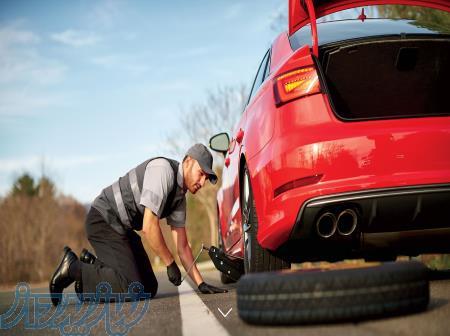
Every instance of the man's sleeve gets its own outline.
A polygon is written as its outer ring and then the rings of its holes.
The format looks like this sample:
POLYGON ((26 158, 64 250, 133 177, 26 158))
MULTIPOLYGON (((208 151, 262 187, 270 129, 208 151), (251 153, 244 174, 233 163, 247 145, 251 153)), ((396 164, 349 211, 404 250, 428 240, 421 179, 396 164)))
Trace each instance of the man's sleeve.
POLYGON ((183 198, 177 207, 167 218, 167 223, 172 226, 177 227, 183 227, 185 226, 186 216, 186 199, 184 196, 183 198))
POLYGON ((150 162, 145 171, 141 195, 140 204, 148 208, 159 218, 160 218, 166 202, 169 193, 173 186, 174 180, 173 171, 170 165, 166 160, 162 159, 157 162, 154 161, 150 162))

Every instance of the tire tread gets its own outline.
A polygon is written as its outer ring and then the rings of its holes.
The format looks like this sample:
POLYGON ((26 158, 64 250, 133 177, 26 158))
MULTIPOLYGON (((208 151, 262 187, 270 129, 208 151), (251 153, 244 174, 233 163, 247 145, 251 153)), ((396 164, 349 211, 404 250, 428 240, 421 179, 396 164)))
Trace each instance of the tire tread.
POLYGON ((296 324, 358 320, 387 315, 391 316, 419 311, 425 309, 429 301, 429 291, 428 268, 417 262, 404 262, 400 263, 389 263, 379 266, 357 269, 339 270, 320 272, 292 272, 287 274, 273 273, 259 273, 245 275, 238 283, 237 294, 239 316, 246 322, 256 324, 296 324))

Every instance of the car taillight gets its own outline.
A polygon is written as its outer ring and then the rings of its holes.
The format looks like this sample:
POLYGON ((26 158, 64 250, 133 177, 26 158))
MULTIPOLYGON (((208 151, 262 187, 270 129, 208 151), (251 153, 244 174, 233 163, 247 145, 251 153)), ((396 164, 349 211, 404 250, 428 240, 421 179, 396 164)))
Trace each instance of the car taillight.
POLYGON ((314 67, 311 66, 290 71, 275 78, 274 81, 274 92, 276 105, 279 106, 289 101, 320 92, 320 87, 317 73, 314 67))

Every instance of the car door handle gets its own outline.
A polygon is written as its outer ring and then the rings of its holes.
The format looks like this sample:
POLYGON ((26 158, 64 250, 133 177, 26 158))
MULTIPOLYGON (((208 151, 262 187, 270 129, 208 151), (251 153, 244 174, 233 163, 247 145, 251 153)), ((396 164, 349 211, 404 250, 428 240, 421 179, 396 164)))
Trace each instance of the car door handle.
POLYGON ((241 129, 240 129, 237 134, 236 137, 236 141, 240 144, 242 142, 244 135, 244 131, 241 129))
POLYGON ((227 168, 230 164, 230 158, 228 157, 226 158, 224 163, 227 168))

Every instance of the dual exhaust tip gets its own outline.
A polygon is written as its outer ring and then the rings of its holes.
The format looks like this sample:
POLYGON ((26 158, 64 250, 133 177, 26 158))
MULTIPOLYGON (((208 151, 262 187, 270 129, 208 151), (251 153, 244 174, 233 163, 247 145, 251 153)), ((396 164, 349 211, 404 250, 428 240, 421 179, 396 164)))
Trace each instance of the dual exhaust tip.
POLYGON ((337 233, 342 236, 348 236, 352 234, 357 227, 358 223, 358 217, 356 213, 353 209, 345 209, 339 213, 337 217, 331 212, 326 212, 320 216, 316 222, 316 229, 319 236, 323 238, 329 238, 337 233))

